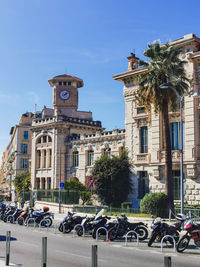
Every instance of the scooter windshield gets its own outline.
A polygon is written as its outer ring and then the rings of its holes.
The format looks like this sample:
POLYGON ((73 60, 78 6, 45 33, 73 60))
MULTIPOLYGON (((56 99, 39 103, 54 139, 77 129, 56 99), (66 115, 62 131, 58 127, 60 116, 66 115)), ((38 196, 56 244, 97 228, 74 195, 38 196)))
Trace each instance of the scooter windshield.
POLYGON ((95 217, 94 221, 95 220, 99 217, 102 216, 105 211, 105 209, 103 209, 99 211, 95 217))

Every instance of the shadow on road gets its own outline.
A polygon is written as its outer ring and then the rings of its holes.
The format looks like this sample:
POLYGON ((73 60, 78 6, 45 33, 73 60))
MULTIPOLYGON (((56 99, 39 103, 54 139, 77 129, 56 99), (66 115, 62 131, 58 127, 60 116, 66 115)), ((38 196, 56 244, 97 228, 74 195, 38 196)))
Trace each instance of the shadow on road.
MULTIPOLYGON (((0 243, 2 241, 6 241, 6 236, 4 235, 0 235, 0 243)), ((10 241, 16 241, 17 239, 13 237, 10 237, 10 241)))

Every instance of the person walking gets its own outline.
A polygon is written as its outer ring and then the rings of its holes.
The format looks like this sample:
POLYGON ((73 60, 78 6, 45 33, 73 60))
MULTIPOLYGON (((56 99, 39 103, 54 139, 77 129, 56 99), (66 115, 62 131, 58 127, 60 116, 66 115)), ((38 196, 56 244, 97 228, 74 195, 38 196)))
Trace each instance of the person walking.
POLYGON ((17 209, 18 199, 18 195, 16 194, 14 200, 15 206, 17 209))

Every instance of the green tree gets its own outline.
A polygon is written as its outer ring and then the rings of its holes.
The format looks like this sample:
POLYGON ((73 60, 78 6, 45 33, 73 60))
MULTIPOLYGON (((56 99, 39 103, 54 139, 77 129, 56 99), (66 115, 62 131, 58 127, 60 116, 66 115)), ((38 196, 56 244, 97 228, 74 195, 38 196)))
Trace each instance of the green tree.
POLYGON ((26 193, 27 192, 31 190, 31 185, 30 172, 26 172, 25 174, 24 173, 20 174, 19 175, 15 177, 14 182, 14 186, 17 192, 18 196, 22 196, 23 193, 23 189, 26 193), (24 175, 25 175, 25 188, 24 185, 24 175))
POLYGON ((118 156, 114 156, 110 157, 102 155, 100 159, 95 162, 92 172, 92 178, 94 182, 94 191, 98 196, 101 202, 107 205, 111 205, 115 207, 119 207, 121 203, 127 199, 128 195, 132 190, 132 185, 130 177, 130 169, 131 165, 126 150, 118 156))
POLYGON ((163 121, 163 127, 165 159, 166 159, 165 166, 165 193, 168 198, 168 208, 174 210, 173 193, 172 164, 169 121, 168 113, 169 105, 173 111, 177 108, 178 101, 175 92, 170 88, 172 87, 178 92, 180 96, 184 95, 189 89, 189 81, 186 75, 184 67, 186 61, 181 60, 180 53, 181 51, 175 47, 168 44, 162 45, 157 42, 149 45, 148 44, 148 48, 144 51, 144 55, 151 61, 147 62, 141 61, 139 63, 144 69, 144 73, 138 76, 139 87, 135 95, 140 104, 145 106, 146 110, 150 110, 152 104, 154 107, 154 109, 157 114, 161 114, 163 121), (160 89, 160 84, 166 83, 169 85, 167 90, 160 89))
POLYGON ((91 198, 91 193, 86 186, 81 183, 78 179, 79 178, 74 177, 69 180, 71 181, 65 181, 65 189, 68 190, 74 190, 78 192, 79 196, 83 203, 83 205, 88 202, 91 198))

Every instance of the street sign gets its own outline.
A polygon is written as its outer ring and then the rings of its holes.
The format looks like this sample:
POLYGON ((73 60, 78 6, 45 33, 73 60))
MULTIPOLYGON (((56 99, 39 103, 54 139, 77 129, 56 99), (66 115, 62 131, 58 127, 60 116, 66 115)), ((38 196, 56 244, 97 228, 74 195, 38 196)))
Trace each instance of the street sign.
POLYGON ((60 184, 60 188, 64 188, 64 183, 61 182, 60 184))

